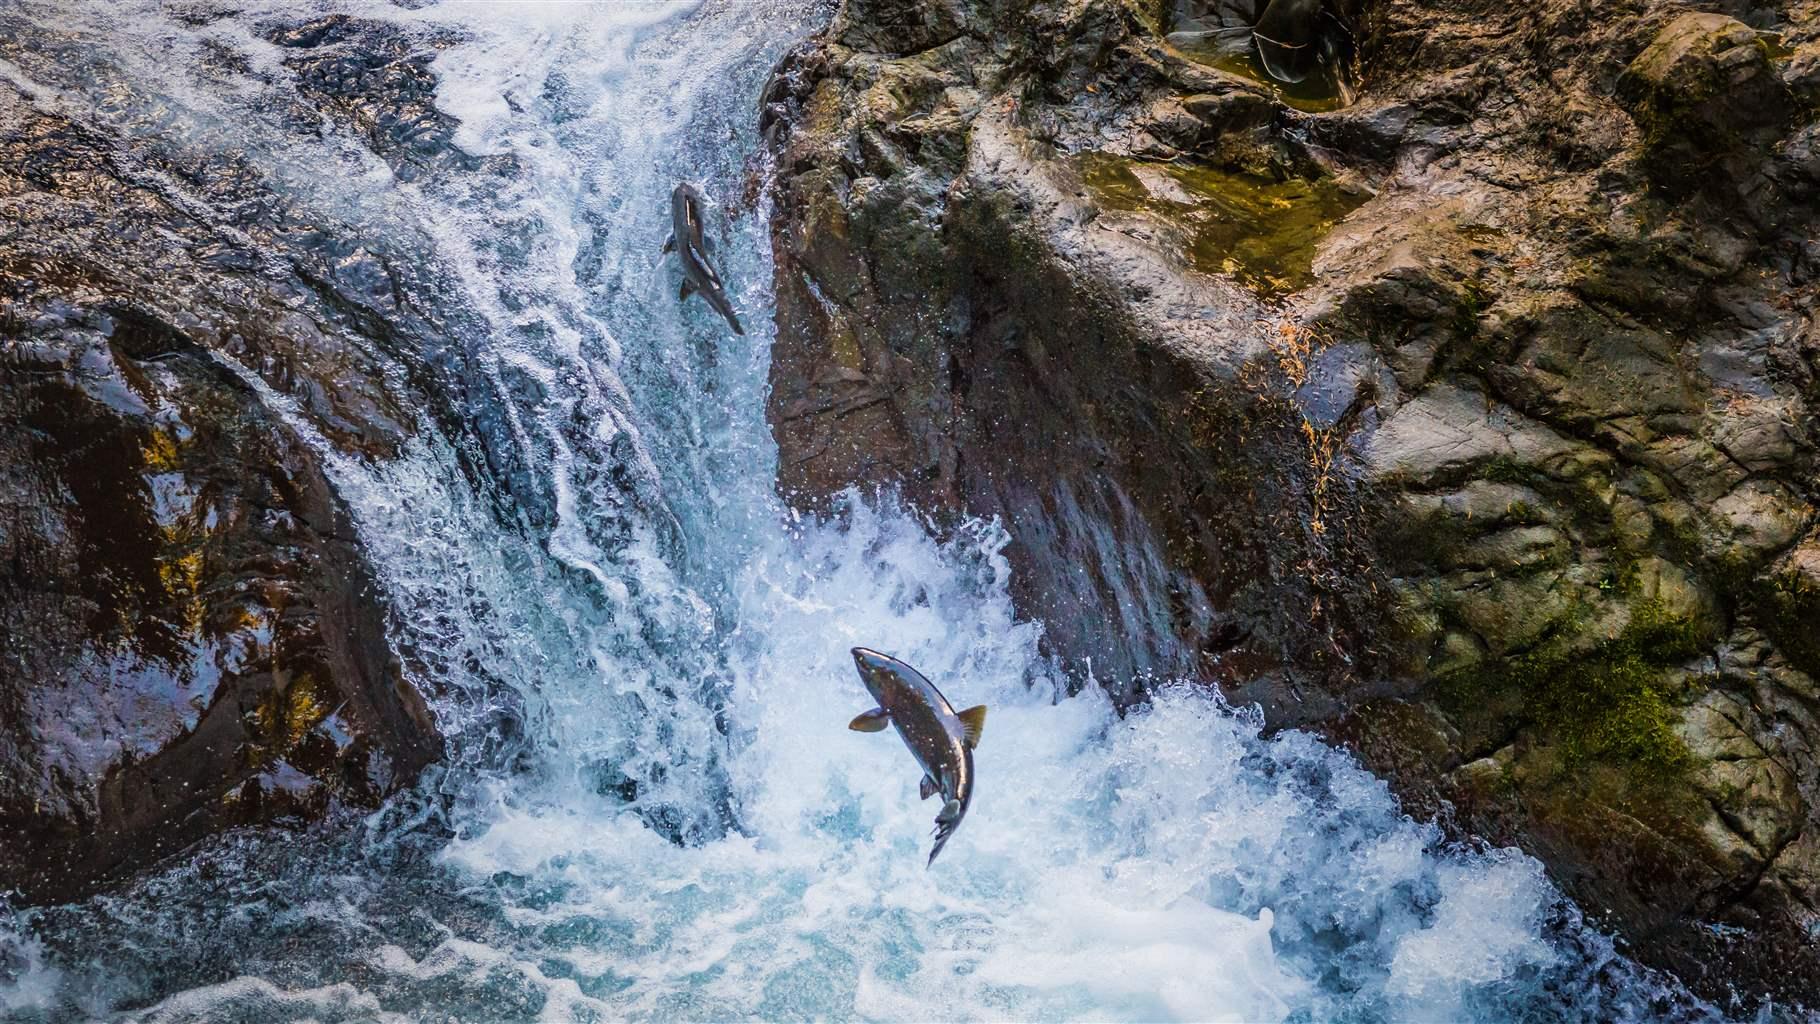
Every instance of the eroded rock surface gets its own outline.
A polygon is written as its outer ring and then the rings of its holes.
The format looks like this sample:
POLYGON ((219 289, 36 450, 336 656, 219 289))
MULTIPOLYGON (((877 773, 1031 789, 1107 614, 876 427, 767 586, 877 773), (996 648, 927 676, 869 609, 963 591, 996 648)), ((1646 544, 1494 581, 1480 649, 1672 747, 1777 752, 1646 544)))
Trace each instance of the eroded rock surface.
POLYGON ((1149 672, 1214 681, 1284 725, 1312 725, 1352 745, 1420 810, 1542 857, 1568 891, 1608 919, 1642 954, 1705 987, 1820 1002, 1820 959, 1808 937, 1819 926, 1820 536, 1815 535, 1816 281, 1816 11, 1813 4, 1362 2, 1337 5, 1357 39, 1357 96, 1317 105, 1177 45, 1247 18, 1246 5, 872 0, 845 3, 830 30, 785 61, 762 102, 776 157, 778 338, 770 412, 782 451, 780 488, 810 506, 853 483, 895 486, 936 515, 1000 514, 1012 529, 1022 607, 1046 620, 1055 652, 1118 678, 1149 672), (1105 651, 1150 627, 1169 639, 1109 665, 1105 651))

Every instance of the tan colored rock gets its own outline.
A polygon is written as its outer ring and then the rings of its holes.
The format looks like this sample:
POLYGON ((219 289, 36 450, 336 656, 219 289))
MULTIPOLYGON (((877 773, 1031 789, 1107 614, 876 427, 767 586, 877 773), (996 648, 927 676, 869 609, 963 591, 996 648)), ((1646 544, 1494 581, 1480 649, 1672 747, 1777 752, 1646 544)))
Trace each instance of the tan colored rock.
POLYGON ((1777 396, 1772 398, 1744 397, 1736 398, 1712 412, 1712 443, 1739 464, 1752 472, 1765 473, 1793 466, 1801 456, 1802 446, 1796 427, 1801 412, 1798 401, 1791 396, 1777 396))
POLYGON ((1481 585, 1461 589, 1452 598, 1458 619, 1480 637, 1495 657, 1528 649, 1573 615, 1583 599, 1580 589, 1565 572, 1551 572, 1532 576, 1513 578, 1493 577, 1481 585))
POLYGON ((1616 538, 1621 547, 1630 551, 1639 551, 1647 548, 1654 535, 1654 524, 1647 505, 1643 501, 1628 495, 1622 495, 1613 500, 1612 521, 1616 538))
POLYGON ((1680 565, 1658 556, 1649 556, 1638 561, 1633 568, 1636 592, 1639 597, 1658 606, 1663 613, 1673 618, 1689 620, 1708 632, 1715 631, 1719 623, 1717 603, 1710 589, 1680 565))
POLYGON ((1801 829, 1808 812, 1791 770, 1767 750, 1743 726, 1757 716, 1734 695, 1714 689, 1684 711, 1677 731, 1701 765, 1693 780, 1712 806, 1712 817, 1700 827, 1712 846, 1733 860, 1739 873, 1759 873, 1801 829))
POLYGON ((1774 481, 1748 480, 1713 503, 1702 530, 1702 544, 1710 558, 1731 559, 1744 564, 1754 565, 1787 547, 1798 537, 1811 518, 1809 507, 1785 485, 1774 481))
POLYGON ((1528 419, 1513 410, 1488 401, 1485 397, 1451 385, 1435 385, 1391 414, 1367 444, 1366 460, 1374 475, 1426 481, 1461 473, 1499 459, 1524 466, 1541 466, 1569 455, 1576 445, 1543 424, 1528 419))
POLYGON ((1449 630, 1442 637, 1427 667, 1436 675, 1445 675, 1470 669, 1484 662, 1487 656, 1484 644, 1474 635, 1457 630, 1449 630))
POLYGON ((1451 560, 1455 568, 1485 568, 1504 573, 1519 573, 1562 564, 1570 551, 1569 539, 1559 530, 1549 525, 1515 527, 1487 535, 1462 547, 1451 560))

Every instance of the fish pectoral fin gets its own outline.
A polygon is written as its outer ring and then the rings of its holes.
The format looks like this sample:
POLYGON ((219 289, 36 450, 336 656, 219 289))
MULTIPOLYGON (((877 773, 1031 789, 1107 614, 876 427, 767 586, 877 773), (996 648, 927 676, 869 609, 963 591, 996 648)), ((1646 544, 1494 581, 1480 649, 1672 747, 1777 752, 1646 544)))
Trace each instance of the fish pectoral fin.
POLYGON ((673 234, 666 239, 661 251, 666 254, 674 252, 676 248, 676 240, 673 234))
POLYGON ((678 295, 679 301, 688 299, 696 291, 692 281, 684 280, 680 286, 678 295))
POLYGON ((883 731, 890 721, 888 712, 882 708, 874 708, 855 717, 849 724, 849 730, 872 733, 883 731))
POLYGON ((713 238, 704 234, 702 240, 704 250, 711 255, 715 253, 716 247, 713 238))
POLYGON ((919 788, 919 799, 925 800, 936 793, 939 789, 939 784, 932 776, 925 774, 921 781, 919 788))
POLYGON ((978 705, 956 714, 963 726, 963 741, 968 749, 977 748, 985 723, 987 709, 985 705, 978 705))
POLYGON ((960 800, 956 799, 946 802, 935 819, 938 826, 950 824, 958 819, 962 812, 962 806, 960 800))

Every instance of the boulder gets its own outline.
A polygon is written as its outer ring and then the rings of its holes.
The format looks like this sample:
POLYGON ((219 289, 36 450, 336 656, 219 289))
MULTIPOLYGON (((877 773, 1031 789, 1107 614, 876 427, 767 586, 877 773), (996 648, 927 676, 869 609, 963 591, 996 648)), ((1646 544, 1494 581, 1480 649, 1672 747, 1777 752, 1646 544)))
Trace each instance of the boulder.
POLYGON ((1715 161, 1743 150, 1762 149, 1779 138, 1788 125, 1793 106, 1788 87, 1771 63, 1769 46, 1752 27, 1722 14, 1689 12, 1671 20, 1618 80, 1618 95, 1643 131, 1646 150, 1661 178, 1684 184, 1711 170, 1715 161))

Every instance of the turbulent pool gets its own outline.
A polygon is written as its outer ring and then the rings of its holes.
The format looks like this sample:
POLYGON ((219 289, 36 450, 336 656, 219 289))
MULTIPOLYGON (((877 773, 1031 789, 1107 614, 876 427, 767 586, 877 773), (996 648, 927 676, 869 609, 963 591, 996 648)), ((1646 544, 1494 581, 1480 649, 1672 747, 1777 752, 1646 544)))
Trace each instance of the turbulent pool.
POLYGON ((830 15, 810 0, 318 5, 131 2, 118 4, 22 3, 6 17, 58 45, 0 67, 6 86, 117 132, 240 154, 300 206, 417 255, 449 283, 484 382, 456 413, 480 425, 500 487, 533 512, 505 516, 462 469, 459 448, 428 414, 403 458, 377 462, 324 449, 393 610, 394 640, 451 740, 446 760, 378 814, 342 814, 310 831, 254 830, 220 838, 106 896, 0 916, 0 1016, 20 1020, 481 1020, 762 1019, 1602 1020, 1706 1013, 1616 955, 1522 854, 1450 847, 1434 826, 1405 818, 1382 782, 1306 734, 1264 735, 1255 717, 1174 689, 1123 718, 1094 685, 1069 696, 1008 600, 1003 528, 982 522, 937 539, 911 510, 855 498, 829 522, 794 516, 773 495, 776 453, 764 419, 770 268, 754 131, 756 96, 775 60, 830 15), (279 123, 294 85, 269 30, 343 8, 389 24, 432 62, 437 108, 460 121, 451 142, 474 159, 407 182, 347 132, 302 139, 279 123), (866 702, 846 651, 858 643, 897 654, 935 678, 957 705, 990 704, 970 816, 931 871, 923 868, 933 807, 915 800, 917 776, 897 740, 844 729, 866 702), (724 271, 752 334, 738 340, 699 302, 677 310, 675 275, 661 260, 671 185, 687 177, 722 201, 724 271))

